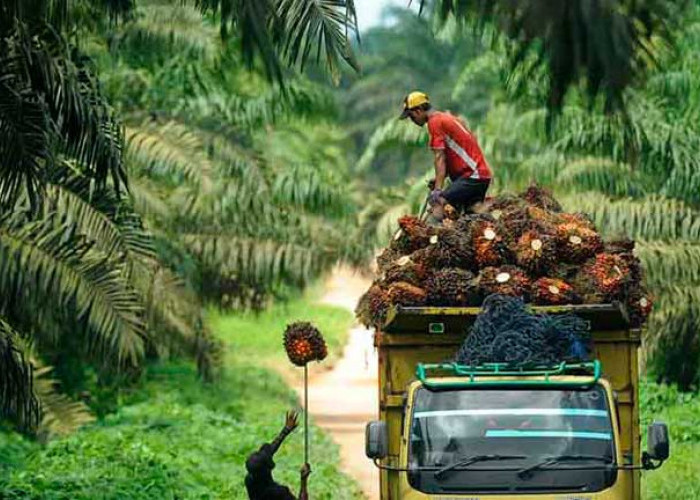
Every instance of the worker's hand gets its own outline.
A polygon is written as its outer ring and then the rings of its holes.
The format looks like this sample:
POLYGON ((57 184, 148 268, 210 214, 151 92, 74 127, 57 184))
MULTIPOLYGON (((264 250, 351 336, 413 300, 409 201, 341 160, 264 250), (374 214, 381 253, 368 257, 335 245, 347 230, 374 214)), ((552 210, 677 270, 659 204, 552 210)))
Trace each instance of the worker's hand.
POLYGON ((435 205, 439 204, 443 194, 442 190, 437 189, 432 191, 431 192, 429 200, 431 205, 435 205))
POLYGON ((312 471, 311 470, 309 463, 305 463, 301 468, 300 472, 301 478, 302 480, 306 480, 310 475, 312 471))
POLYGON ((434 177, 427 182, 427 185, 430 191, 431 191, 435 190, 436 180, 434 177))
POLYGON ((298 424, 298 412, 292 410, 286 413, 285 424, 285 429, 289 432, 291 432, 297 428, 298 424))

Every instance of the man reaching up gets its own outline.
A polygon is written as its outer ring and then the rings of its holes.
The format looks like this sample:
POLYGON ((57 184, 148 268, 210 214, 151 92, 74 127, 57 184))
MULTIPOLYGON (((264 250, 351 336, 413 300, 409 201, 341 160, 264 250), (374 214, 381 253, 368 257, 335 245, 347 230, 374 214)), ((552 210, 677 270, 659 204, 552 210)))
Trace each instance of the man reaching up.
POLYGON ((272 471, 275 466, 273 457, 286 437, 294 431, 298 425, 298 413, 291 411, 286 414, 285 425, 273 442, 263 444, 258 451, 252 454, 246 461, 246 466, 248 473, 245 478, 245 484, 250 500, 304 500, 308 500, 307 482, 311 471, 308 463, 303 465, 300 472, 301 476, 301 485, 298 499, 291 492, 288 488, 275 482, 272 476, 272 471))
POLYGON ((447 112, 441 112, 433 109, 427 94, 415 91, 405 97, 401 119, 410 118, 417 125, 422 127, 427 124, 430 137, 430 147, 434 153, 435 178, 431 183, 430 203, 432 215, 437 222, 443 219, 443 206, 448 203, 461 211, 469 210, 474 204, 484 201, 492 177, 492 173, 473 133, 458 118, 447 112), (447 175, 452 182, 449 187, 444 188, 447 175))

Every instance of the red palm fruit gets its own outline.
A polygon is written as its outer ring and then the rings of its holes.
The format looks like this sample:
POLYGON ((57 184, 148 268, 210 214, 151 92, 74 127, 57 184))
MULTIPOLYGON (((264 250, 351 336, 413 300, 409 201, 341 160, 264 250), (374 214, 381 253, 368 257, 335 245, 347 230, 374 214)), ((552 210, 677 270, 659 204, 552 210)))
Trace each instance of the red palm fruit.
POLYGON ((502 195, 493 199, 488 206, 488 213, 496 220, 502 220, 508 217, 512 213, 525 211, 527 207, 527 202, 518 196, 512 195, 502 195))
POLYGON ((525 192, 519 196, 532 205, 551 212, 561 212, 562 208, 558 201, 553 196, 549 190, 543 188, 533 183, 525 192))
POLYGON ((628 295, 626 303, 631 325, 634 327, 638 327, 644 324, 651 313, 653 309, 653 298, 647 291, 640 287, 635 287, 637 288, 628 295))
POLYGON ((469 267, 473 265, 473 256, 469 236, 454 229, 448 228, 435 228, 435 233, 431 236, 428 246, 416 252, 412 255, 412 259, 418 263, 421 263, 426 269, 433 270, 445 267, 469 267))
POLYGON ((384 273, 384 282, 388 284, 401 281, 420 286, 427 275, 426 267, 421 263, 416 262, 409 256, 403 256, 388 265, 384 273))
POLYGON ((431 228, 423 221, 417 217, 409 215, 399 218, 398 223, 401 230, 399 240, 403 235, 407 240, 407 244, 408 250, 413 251, 417 250, 426 246, 429 242, 430 237, 432 233, 431 228))
POLYGON ((546 273, 556 265, 556 241, 550 236, 541 233, 536 230, 528 230, 522 234, 515 245, 514 250, 517 265, 533 275, 541 275, 546 273))
POLYGON ((580 213, 561 213, 557 214, 560 223, 574 223, 584 227, 591 230, 596 231, 595 225, 588 215, 578 212, 580 213))
POLYGON ((624 259, 618 255, 604 253, 600 253, 590 262, 583 267, 582 272, 590 275, 599 291, 608 299, 618 298, 623 291, 625 285, 629 283, 630 277, 630 271, 624 259))
POLYGON ((532 302, 539 305, 549 305, 576 304, 581 302, 581 298, 577 295, 572 286, 560 279, 543 277, 533 283, 531 291, 532 302))
POLYGON ((357 319, 366 327, 374 327, 381 326, 385 322, 387 313, 389 308, 389 300, 385 289, 381 286, 379 282, 375 282, 359 300, 355 311, 357 319))
POLYGON ((472 243, 474 250, 474 260, 478 268, 497 266, 504 264, 508 259, 509 253, 500 228, 496 223, 488 221, 480 221, 472 225, 472 243))
POLYGON ((399 259, 405 254, 396 249, 391 248, 391 246, 385 249, 376 257, 377 266, 379 273, 384 273, 399 259))
POLYGON ((425 304, 427 297, 427 292, 423 289, 406 282, 397 282, 391 284, 388 289, 387 294, 389 302, 393 305, 412 306, 419 306, 425 304))
POLYGON ((291 362, 297 366, 303 366, 312 361, 322 361, 327 355, 327 349, 326 344, 319 330, 311 324, 307 322, 298 322, 287 326, 284 336, 284 342, 285 350, 291 362))
POLYGON ((556 235, 559 257, 566 262, 575 263, 580 263, 602 250, 602 239, 598 233, 577 223, 563 223, 556 226, 556 235))
POLYGON ((446 268, 434 272, 426 281, 428 292, 428 302, 433 305, 442 306, 461 306, 478 305, 480 302, 480 294, 475 282, 475 277, 473 273, 462 269, 454 268, 446 268))
POLYGON ((518 267, 506 265, 501 267, 489 267, 482 269, 479 275, 478 282, 480 288, 485 296, 495 293, 505 295, 523 297, 527 298, 531 284, 529 279, 526 273, 518 267))

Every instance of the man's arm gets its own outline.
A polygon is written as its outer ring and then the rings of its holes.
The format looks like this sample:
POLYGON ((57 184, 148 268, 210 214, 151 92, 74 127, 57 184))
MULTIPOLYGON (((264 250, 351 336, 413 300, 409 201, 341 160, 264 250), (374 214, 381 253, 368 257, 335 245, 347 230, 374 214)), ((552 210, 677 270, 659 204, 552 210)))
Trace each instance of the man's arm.
POLYGON ((285 421, 285 425, 282 430, 271 444, 273 450, 273 454, 277 452, 282 443, 286 438, 286 437, 294 431, 298 425, 298 413, 294 411, 289 411, 286 415, 285 421))
POLYGON ((442 190, 446 176, 447 171, 446 164, 446 158, 444 149, 434 149, 434 165, 435 171, 434 190, 442 190))

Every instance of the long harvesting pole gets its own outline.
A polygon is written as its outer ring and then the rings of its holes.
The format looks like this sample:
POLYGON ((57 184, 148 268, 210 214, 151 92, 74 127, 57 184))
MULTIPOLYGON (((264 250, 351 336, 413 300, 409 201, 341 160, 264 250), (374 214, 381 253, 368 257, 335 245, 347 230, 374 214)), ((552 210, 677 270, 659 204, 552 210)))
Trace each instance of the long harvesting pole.
POLYGON ((308 415, 308 365, 304 363, 304 403, 305 407, 304 414, 304 425, 305 447, 305 463, 309 463, 309 438, 308 415))

